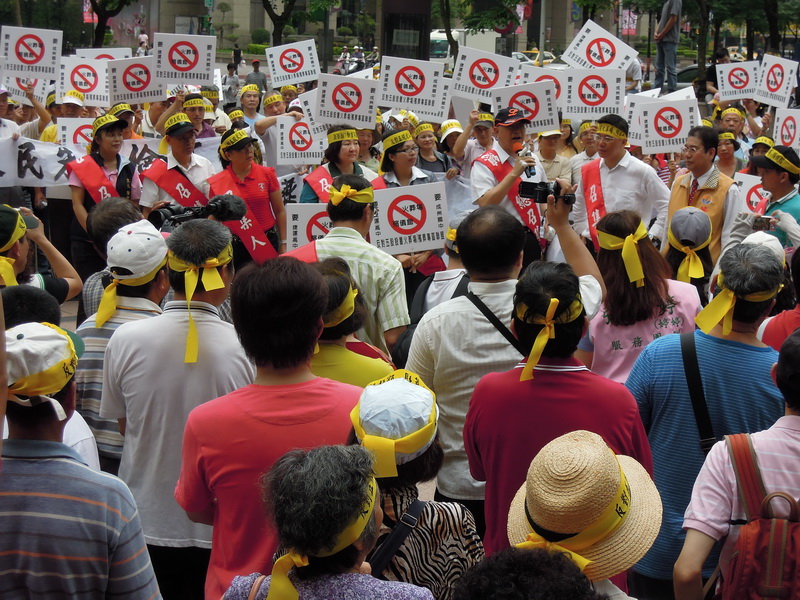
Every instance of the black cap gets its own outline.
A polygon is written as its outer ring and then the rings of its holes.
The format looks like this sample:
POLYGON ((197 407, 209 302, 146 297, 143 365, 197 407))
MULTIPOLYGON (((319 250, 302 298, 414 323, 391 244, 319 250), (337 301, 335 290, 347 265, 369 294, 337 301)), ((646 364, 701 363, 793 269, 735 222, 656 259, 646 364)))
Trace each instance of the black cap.
POLYGON ((796 168, 795 174, 800 173, 800 158, 794 149, 787 146, 777 145, 767 151, 766 155, 755 156, 751 158, 752 164, 757 167, 777 170, 792 173, 791 168, 787 168, 774 160, 775 155, 773 152, 782 156, 785 160, 796 168))
POLYGON ((495 125, 500 126, 509 126, 521 121, 530 123, 530 120, 521 109, 507 107, 500 110, 495 117, 495 125))

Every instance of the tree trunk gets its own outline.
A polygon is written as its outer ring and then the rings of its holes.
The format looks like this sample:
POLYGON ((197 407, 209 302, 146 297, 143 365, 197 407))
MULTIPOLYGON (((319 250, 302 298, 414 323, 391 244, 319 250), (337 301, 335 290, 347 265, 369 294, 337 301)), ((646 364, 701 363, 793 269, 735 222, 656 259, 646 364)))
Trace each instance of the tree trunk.
POLYGON ((755 33, 753 29, 749 20, 746 23, 746 27, 745 42, 747 46, 747 60, 752 61, 754 56, 755 48, 755 33))
POLYGON ((717 49, 721 47, 720 42, 720 36, 722 24, 718 19, 714 25, 714 40, 713 44, 712 53, 717 51, 717 49))
POLYGON ((439 4, 440 10, 440 15, 442 19, 443 26, 450 50, 450 52, 454 58, 454 62, 458 56, 459 46, 458 42, 452 34, 451 25, 451 7, 450 0, 440 0, 439 4))
POLYGON ((20 0, 14 0, 14 5, 15 25, 21 28, 22 24, 22 18, 21 11, 20 0))
POLYGON ((709 26, 709 7, 706 0, 698 0, 699 19, 698 34, 697 60, 698 70, 696 95, 697 95, 699 106, 705 107, 706 81, 706 73, 705 66, 707 50, 707 41, 709 26))
POLYGON ((767 46, 766 51, 769 52, 779 53, 781 37, 779 28, 778 7, 778 0, 764 0, 764 9, 766 18, 769 25, 769 36, 767 40, 767 46))
POLYGON ((109 17, 107 13, 99 14, 97 14, 98 21, 94 29, 92 48, 101 48, 103 45, 105 34, 109 17))

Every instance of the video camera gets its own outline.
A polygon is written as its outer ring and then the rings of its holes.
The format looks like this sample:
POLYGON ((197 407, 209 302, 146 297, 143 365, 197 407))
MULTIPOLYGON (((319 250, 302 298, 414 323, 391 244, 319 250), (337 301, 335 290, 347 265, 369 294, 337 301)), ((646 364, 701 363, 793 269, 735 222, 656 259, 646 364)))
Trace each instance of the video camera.
POLYGON ((568 205, 573 205, 576 200, 575 194, 570 193, 560 194, 561 190, 560 185, 556 182, 531 182, 521 181, 519 188, 519 195, 524 198, 532 199, 536 204, 546 204, 548 195, 553 195, 557 201, 561 201, 568 205))
POLYGON ((170 205, 153 211, 148 215, 148 219, 158 230, 167 232, 173 230, 186 221, 197 219, 204 219, 212 216, 219 221, 241 220, 247 214, 247 206, 241 198, 230 194, 213 196, 205 206, 193 207, 187 207, 170 205))

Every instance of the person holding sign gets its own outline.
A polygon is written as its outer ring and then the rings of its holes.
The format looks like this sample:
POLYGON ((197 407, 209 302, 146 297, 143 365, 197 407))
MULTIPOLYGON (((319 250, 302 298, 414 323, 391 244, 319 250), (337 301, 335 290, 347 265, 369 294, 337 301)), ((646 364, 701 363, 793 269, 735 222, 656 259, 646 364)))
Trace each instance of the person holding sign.
POLYGON ((581 181, 576 190, 576 200, 573 211, 574 227, 579 234, 593 242, 596 252, 599 248, 596 224, 606 213, 619 210, 632 210, 638 213, 644 223, 649 223, 653 214, 658 214, 655 223, 650 227, 649 234, 652 239, 661 240, 666 234, 665 226, 669 201, 669 190, 650 166, 632 157, 625 148, 628 135, 628 124, 622 117, 611 114, 599 119, 595 137, 599 158, 584 165, 581 171, 581 181))
MULTIPOLYGON (((74 90, 69 90, 62 96, 60 105, 58 105, 58 114, 53 110, 53 116, 52 123, 42 131, 39 140, 45 142, 58 143, 57 117, 70 118, 77 118, 81 117, 81 112, 84 106, 84 94, 74 90)), ((53 95, 53 100, 55 99, 55 95, 53 95)), ((55 101, 53 104, 55 108, 55 101)))
POLYGON ((130 104, 124 103, 117 103, 110 108, 108 112, 128 124, 123 133, 123 139, 143 139, 137 132, 143 116, 143 112, 140 108, 134 111, 130 104))
MULTIPOLYGON (((800 221, 800 195, 797 190, 797 185, 800 180, 800 158, 793 148, 779 145, 768 150, 764 156, 753 157, 753 161, 757 168, 762 169, 762 188, 771 194, 770 200, 762 211, 765 216, 771 215, 778 210, 791 214, 795 219, 800 221)), ((783 231, 778 229, 767 232, 777 237, 785 247, 789 245, 787 237, 783 231)))
POLYGON ((260 91, 258 85, 254 84, 247 84, 240 89, 240 105, 241 109, 244 114, 244 119, 248 126, 253 127, 258 120, 265 116, 258 111, 260 98, 260 91))

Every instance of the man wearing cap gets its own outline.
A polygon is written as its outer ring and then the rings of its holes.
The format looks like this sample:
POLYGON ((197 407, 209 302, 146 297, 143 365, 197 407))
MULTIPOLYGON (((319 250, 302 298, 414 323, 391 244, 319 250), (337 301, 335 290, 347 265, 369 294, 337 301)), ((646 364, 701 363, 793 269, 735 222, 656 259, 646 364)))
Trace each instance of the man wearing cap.
POLYGON ((73 90, 69 90, 62 96, 58 114, 53 116, 53 123, 44 129, 39 137, 40 141, 58 143, 59 139, 57 125, 57 117, 70 118, 79 118, 84 104, 84 95, 80 92, 73 90))
POLYGON ((125 122, 127 124, 123 132, 123 139, 142 139, 142 136, 137 133, 138 129, 143 117, 143 111, 140 109, 134 110, 129 103, 117 103, 110 108, 107 114, 110 114, 125 122))
POLYGON ((628 134, 628 124, 623 118, 616 115, 607 115, 599 119, 595 136, 599 159, 590 162, 582 167, 581 181, 576 190, 576 201, 573 208, 574 229, 583 237, 593 242, 595 250, 599 249, 596 224, 606 213, 619 210, 633 210, 641 216, 643 223, 649 223, 655 213, 656 219, 649 231, 650 238, 660 240, 666 236, 666 222, 669 200, 669 191, 652 167, 632 157, 625 148, 628 134))
MULTIPOLYGON (((791 214, 796 220, 800 219, 800 195, 797 190, 797 185, 800 180, 800 158, 794 149, 786 146, 779 145, 767 151, 765 155, 753 157, 753 164, 761 170, 762 188, 770 194, 770 198, 765 207, 758 206, 756 211, 768 216, 778 210, 791 214)), ((769 232, 777 237, 785 247, 790 244, 784 231, 777 229, 769 232)))
POLYGON ((167 247, 164 239, 151 223, 141 220, 122 227, 109 241, 107 258, 108 274, 102 278, 105 289, 98 312, 90 316, 78 328, 76 333, 84 342, 86 350, 78 363, 75 379, 77 384, 76 409, 86 420, 95 436, 103 470, 116 475, 119 470, 123 444, 117 420, 99 417, 103 385, 104 354, 110 337, 120 325, 161 314, 160 304, 169 289, 166 267, 167 247))
POLYGON ((479 206, 498 205, 512 215, 525 226, 526 236, 523 264, 527 265, 541 256, 542 247, 540 243, 542 223, 539 207, 529 198, 523 197, 519 192, 521 183, 546 182, 547 177, 541 164, 530 153, 519 155, 523 151, 525 139, 525 130, 530 121, 521 110, 514 108, 504 108, 496 114, 494 132, 497 144, 474 160, 471 176, 474 204, 479 206))
POLYGON ((208 159, 195 153, 196 129, 185 113, 176 113, 165 122, 165 138, 170 150, 165 159, 156 159, 150 167, 141 173, 142 183, 142 193, 140 199, 140 205, 145 218, 153 211, 168 205, 189 207, 206 204, 210 188, 208 179, 214 175, 216 170, 208 159))
POLYGON ((739 171, 740 173, 761 175, 760 170, 752 164, 753 157, 765 155, 767 151, 775 146, 774 140, 768 136, 762 135, 755 139, 749 151, 749 156, 748 167, 745 168, 739 171))
POLYGON ((194 220, 180 225, 168 238, 169 281, 174 291, 174 301, 167 302, 161 315, 121 325, 108 342, 105 357, 100 417, 119 420, 120 430, 125 437, 119 474, 130 487, 139 507, 146 541, 162 593, 167 597, 201 597, 210 554, 211 532, 209 527, 190 521, 175 502, 172 493, 180 472, 181 443, 179 434, 191 410, 200 404, 253 382, 254 370, 243 351, 232 326, 219 318, 217 307, 226 299, 233 274, 231 234, 221 223, 210 220, 194 220))
POLYGON ((12 120, 7 118, 9 102, 7 89, 4 86, 0 85, 0 138, 9 137, 20 132, 19 126, 12 120))
POLYGON ((461 164, 463 177, 469 180, 473 163, 478 157, 489 150, 498 148, 494 135, 494 117, 488 113, 480 113, 474 109, 470 114, 468 123, 463 129, 453 146, 452 151, 453 157, 461 164))
POLYGON ((177 91, 174 102, 161 115, 156 124, 156 129, 160 134, 164 135, 167 121, 177 114, 182 113, 188 117, 194 129, 197 138, 211 138, 217 135, 213 127, 204 121, 205 113, 205 98, 199 93, 194 93, 186 94, 182 89, 177 91))
POLYGON ((127 486, 116 477, 90 469, 75 451, 62 443, 65 422, 75 409, 75 387, 73 376, 83 345, 79 338, 53 325, 28 322, 6 331, 9 402, 7 408, 9 436, 3 447, 2 476, 0 480, 0 509, 8 516, 0 521, 0 568, 4 574, 0 583, 0 595, 9 598, 23 596, 78 598, 93 596, 128 598, 161 598, 144 541, 137 506, 127 486))
POLYGON ((581 181, 581 171, 583 166, 588 163, 597 158, 597 146, 595 138, 597 130, 597 125, 592 121, 585 120, 580 124, 578 134, 579 139, 583 146, 583 151, 570 158, 570 164, 572 176, 572 183, 579 186, 581 181))
POLYGON ((268 89, 267 75, 260 71, 260 61, 256 59, 252 61, 252 72, 247 74, 245 78, 245 84, 248 85, 253 84, 257 86, 259 91, 259 95, 266 92, 268 89))
POLYGON ((205 99, 210 101, 213 108, 214 119, 212 126, 217 134, 220 135, 231 128, 231 122, 227 114, 219 107, 220 97, 219 89, 214 85, 209 86, 202 86, 201 93, 205 99))
MULTIPOLYGON (((686 373, 681 345, 682 335, 662 336, 647 345, 635 363, 626 383, 637 401, 653 454, 654 478, 664 505, 664 517, 661 533, 648 554, 634 567, 630 577, 632 597, 660 598, 672 595, 672 568, 680 552, 685 535, 682 529, 684 512, 691 499, 692 486, 702 466, 709 444, 727 434, 759 431, 772 425, 783 413, 783 401, 769 374, 778 354, 756 338, 756 329, 772 309, 783 282, 783 265, 771 250, 761 245, 739 244, 726 251, 719 262, 720 273, 716 280, 715 298, 695 318, 699 327, 687 341, 695 340, 696 358, 687 355, 686 360, 698 366, 700 380, 709 416, 711 432, 700 434, 686 373)), ((703 569, 705 577, 709 577, 718 560, 716 551, 703 569)))
MULTIPOLYGON (((183 438, 183 455, 179 481, 175 489, 175 499, 194 522, 213 524, 213 544, 205 591, 205 598, 220 598, 235 576, 268 568, 278 544, 276 528, 264 520, 264 507, 256 485, 261 475, 279 458, 291 449, 344 443, 351 428, 349 414, 358 401, 362 388, 314 376, 309 367, 327 305, 327 287, 317 269, 290 257, 278 257, 261 265, 249 264, 238 273, 231 295, 235 327, 246 353, 256 364, 257 374, 253 383, 195 408, 188 417, 183 438)), ((229 361, 223 359, 215 371, 226 370, 229 361)))
MULTIPOLYGON (((715 164, 719 136, 716 130, 708 127, 693 127, 689 132, 684 150, 685 160, 689 173, 678 178, 673 185, 670 196, 668 210, 668 221, 670 221, 677 210, 687 206, 693 206, 708 214, 712 225, 711 241, 709 245, 712 261, 716 263, 723 250, 730 242, 730 236, 737 214, 748 209, 746 204, 732 178, 722 173, 715 164)), ((662 244, 662 250, 665 254, 669 246, 665 235, 662 244)))
POLYGON ((560 179, 567 181, 572 185, 572 172, 569 158, 558 154, 557 150, 557 146, 561 136, 561 131, 557 129, 541 132, 538 137, 539 141, 538 151, 533 155, 537 158, 537 163, 542 165, 548 181, 553 181, 560 179))

